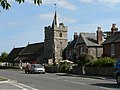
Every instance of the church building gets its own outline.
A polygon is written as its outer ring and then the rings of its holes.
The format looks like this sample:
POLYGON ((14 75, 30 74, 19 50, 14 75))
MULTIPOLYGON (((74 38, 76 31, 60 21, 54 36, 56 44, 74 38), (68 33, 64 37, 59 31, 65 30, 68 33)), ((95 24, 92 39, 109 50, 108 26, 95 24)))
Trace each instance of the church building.
POLYGON ((54 18, 52 24, 52 26, 49 26, 45 27, 45 32, 44 47, 44 58, 47 63, 54 63, 52 64, 59 62, 61 59, 62 61, 62 56, 63 50, 67 47, 68 43, 67 34, 67 25, 66 27, 63 23, 59 23, 58 20, 57 14, 55 10, 54 18))
MULTIPOLYGON (((28 44, 22 51, 21 49, 21 53, 20 51, 18 55, 16 58, 15 57, 13 61, 20 63, 21 62, 25 64, 25 63, 30 62, 30 63, 33 62, 42 63, 40 64, 44 63, 51 64, 55 64, 62 60, 63 52, 65 48, 66 48, 68 44, 67 33, 67 26, 63 26, 65 25, 62 23, 60 23, 59 24, 57 15, 56 10, 55 12, 52 24, 51 26, 46 26, 45 29, 45 35, 44 42, 40 42, 31 44, 28 44)), ((13 51, 9 52, 12 53, 12 52, 13 51)))

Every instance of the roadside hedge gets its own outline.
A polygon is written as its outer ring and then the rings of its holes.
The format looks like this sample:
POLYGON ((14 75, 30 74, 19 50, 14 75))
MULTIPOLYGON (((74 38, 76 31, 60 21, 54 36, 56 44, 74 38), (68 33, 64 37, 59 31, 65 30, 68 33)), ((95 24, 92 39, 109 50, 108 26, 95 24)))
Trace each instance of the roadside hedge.
POLYGON ((0 66, 0 69, 19 69, 19 67, 11 66, 0 66))
POLYGON ((86 65, 89 66, 102 67, 113 67, 115 62, 115 59, 110 57, 102 57, 96 60, 91 61, 86 65))

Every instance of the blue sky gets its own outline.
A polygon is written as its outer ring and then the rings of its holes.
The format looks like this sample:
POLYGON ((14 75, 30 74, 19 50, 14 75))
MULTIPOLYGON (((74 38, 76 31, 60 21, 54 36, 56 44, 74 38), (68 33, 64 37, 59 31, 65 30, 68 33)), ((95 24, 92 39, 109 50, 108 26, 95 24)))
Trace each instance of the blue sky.
POLYGON ((9 0, 12 6, 9 11, 2 10, 2 8, 0 8, 1 12, 0 13, 0 53, 5 52, 10 52, 14 46, 16 47, 20 47, 25 46, 29 43, 43 42, 44 40, 44 27, 52 24, 55 8, 54 7, 54 3, 58 4, 57 5, 57 11, 59 22, 63 22, 68 28, 68 39, 69 41, 73 39, 73 36, 74 32, 79 32, 77 33, 84 32, 91 32, 95 33, 98 26, 102 27, 102 30, 105 31, 109 31, 111 27, 112 23, 116 23, 119 29, 120 25, 120 0, 43 0, 43 4, 40 6, 34 5, 32 2, 32 0, 26 0, 26 3, 20 4, 17 3, 12 0, 9 0))

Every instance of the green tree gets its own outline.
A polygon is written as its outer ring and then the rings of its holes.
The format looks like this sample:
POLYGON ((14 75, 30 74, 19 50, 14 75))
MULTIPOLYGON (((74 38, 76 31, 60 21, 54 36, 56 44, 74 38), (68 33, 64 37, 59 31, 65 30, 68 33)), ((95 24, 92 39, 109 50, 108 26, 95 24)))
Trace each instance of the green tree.
POLYGON ((94 57, 90 55, 86 54, 83 54, 79 56, 78 59, 78 66, 82 67, 81 68, 81 73, 84 74, 85 74, 84 67, 85 69, 85 65, 87 65, 90 61, 94 60, 94 57))
MULTIPOLYGON (((7 1, 9 0, 0 0, 0 6, 4 9, 8 10, 11 6, 11 4, 7 1)), ((42 3, 42 0, 33 0, 33 3, 39 5, 43 4, 42 3)), ((14 0, 17 2, 20 4, 20 3, 24 3, 26 1, 24 0, 14 0)))
POLYGON ((8 53, 4 52, 2 54, 1 52, 0 61, 2 62, 7 61, 8 53))

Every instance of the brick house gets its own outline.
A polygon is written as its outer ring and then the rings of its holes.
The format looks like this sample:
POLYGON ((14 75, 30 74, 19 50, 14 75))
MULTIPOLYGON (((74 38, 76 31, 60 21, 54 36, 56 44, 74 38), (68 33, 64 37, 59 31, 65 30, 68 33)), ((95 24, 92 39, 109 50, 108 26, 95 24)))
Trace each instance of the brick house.
POLYGON ((117 29, 116 24, 113 24, 111 30, 111 36, 110 34, 109 38, 106 39, 103 43, 103 56, 113 57, 117 59, 118 58, 120 58, 120 32, 118 32, 118 27, 117 29))
POLYGON ((75 37, 73 41, 69 43, 66 49, 66 55, 67 59, 72 59, 70 60, 74 59, 70 57, 76 57, 77 59, 80 55, 86 53, 84 54, 89 54, 93 56, 94 57, 101 57, 101 56, 103 53, 103 49, 102 45, 103 39, 102 40, 103 34, 101 28, 101 27, 96 28, 98 29, 97 31, 97 35, 94 33, 80 33, 78 36, 75 32, 74 37, 75 37))

